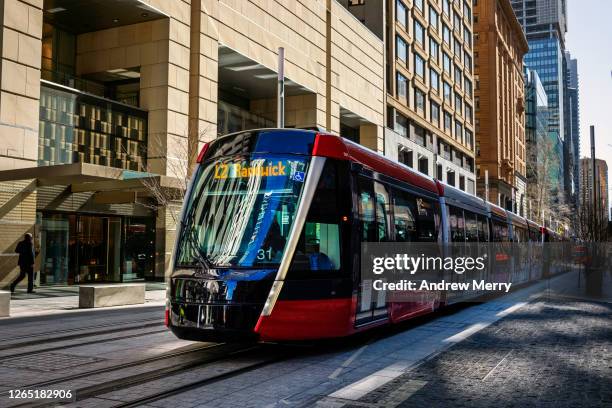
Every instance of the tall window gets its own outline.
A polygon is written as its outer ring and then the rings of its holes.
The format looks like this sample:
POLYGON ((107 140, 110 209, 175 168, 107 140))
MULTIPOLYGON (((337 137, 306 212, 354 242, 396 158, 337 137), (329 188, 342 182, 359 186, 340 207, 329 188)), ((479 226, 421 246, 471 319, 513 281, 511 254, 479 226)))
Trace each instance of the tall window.
POLYGON ((420 45, 424 47, 424 27, 419 22, 415 20, 414 23, 414 33, 415 39, 420 45))
POLYGON ((450 41, 450 31, 449 27, 445 24, 443 22, 442 28, 443 26, 443 40, 446 44, 450 46, 451 45, 450 41))
POLYGON ((444 112, 444 129, 452 135, 452 116, 449 112, 445 111, 444 112))
POLYGON ((455 65, 454 68, 454 79, 456 84, 460 86, 458 87, 462 87, 462 79, 463 77, 461 69, 458 65, 455 65))
POLYGON ((473 134, 470 130, 466 129, 465 130, 465 145, 471 149, 473 148, 473 134))
POLYGON ((472 98, 472 91, 473 93, 472 82, 467 77, 464 77, 464 84, 465 92, 467 97, 472 98))
POLYGON ((468 122, 471 124, 473 123, 473 111, 472 106, 467 103, 465 103, 465 116, 468 122))
POLYGON ((415 0, 414 3, 417 8, 422 12, 423 12, 423 0, 415 0))
POLYGON ((448 16, 450 16, 450 0, 444 0, 442 1, 443 9, 443 13, 447 15, 448 16))
POLYGON ((419 89, 418 88, 414 88, 415 98, 415 106, 416 110, 420 110, 424 111, 425 109, 425 96, 423 92, 419 89))
POLYGON ((461 34, 461 30, 462 26, 461 19, 458 13, 455 12, 454 15, 453 23, 454 25, 454 29, 457 33, 461 34))
POLYGON ((435 41, 433 37, 430 37, 430 54, 439 65, 439 44, 435 41))
POLYGON ((455 109, 458 113, 462 114, 463 111, 462 106, 462 99, 456 92, 455 94, 455 109))
POLYGON ((458 121, 455 121, 455 139, 459 141, 461 141, 463 136, 463 128, 462 124, 458 121))
POLYGON ((463 6, 463 11, 465 18, 466 18, 471 21, 472 16, 471 13, 471 9, 467 1, 464 1, 463 6))
POLYGON ((472 59, 468 51, 465 51, 464 54, 464 64, 467 69, 468 73, 472 73, 472 59))
POLYGON ((406 28, 407 25, 407 9, 403 2, 400 0, 396 0, 396 21, 406 28))
POLYGON ((434 27, 437 31, 438 27, 438 14, 434 8, 430 6, 429 11, 429 20, 430 26, 434 27))
POLYGON ((471 49, 472 45, 472 38, 471 33, 467 27, 468 26, 464 26, 463 35, 464 40, 468 45, 471 49))
POLYGON ((439 74, 432 68, 430 68, 430 84, 431 88, 436 89, 434 90, 439 90, 439 74))
POLYGON ((435 124, 438 128, 440 125, 440 107, 436 102, 432 101, 430 101, 430 119, 433 124, 435 124))
POLYGON ((444 96, 444 100, 448 102, 448 103, 452 103, 452 90, 451 86, 448 82, 444 82, 443 88, 444 96))
POLYGON ((423 79, 425 78, 424 74, 425 74, 424 60, 419 54, 415 53, 414 52, 415 62, 415 74, 421 78, 423 79))
POLYGON ((459 59, 460 61, 462 58, 462 49, 461 42, 455 38, 454 41, 454 49, 455 57, 456 55, 459 59))
POLYGON ((397 89, 397 97, 402 99, 406 99, 407 97, 407 78, 403 75, 401 73, 397 72, 397 81, 396 85, 397 89))
POLYGON ((396 36, 396 49, 397 57, 405 63, 407 62, 407 45, 406 43, 401 36, 397 35, 396 36))
POLYGON ((445 72, 450 75, 451 73, 451 60, 449 55, 445 52, 443 52, 443 67, 445 72))

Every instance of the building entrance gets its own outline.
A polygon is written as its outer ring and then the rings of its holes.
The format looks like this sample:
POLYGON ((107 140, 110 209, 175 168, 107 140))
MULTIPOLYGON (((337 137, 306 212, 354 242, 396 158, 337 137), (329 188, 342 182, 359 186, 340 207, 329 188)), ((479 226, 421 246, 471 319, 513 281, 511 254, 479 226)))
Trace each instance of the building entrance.
POLYGON ((153 276, 154 262, 154 221, 148 218, 51 213, 43 213, 39 215, 41 254, 41 285, 60 285, 99 282, 119 282, 143 280, 153 276))

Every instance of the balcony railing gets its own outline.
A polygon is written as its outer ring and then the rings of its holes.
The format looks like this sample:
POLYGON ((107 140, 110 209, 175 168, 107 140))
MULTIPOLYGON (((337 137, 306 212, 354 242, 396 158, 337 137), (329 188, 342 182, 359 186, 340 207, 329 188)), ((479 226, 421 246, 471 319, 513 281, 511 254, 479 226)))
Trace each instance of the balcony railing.
POLYGON ((139 171, 144 171, 146 167, 147 137, 147 127, 148 115, 147 111, 89 94, 45 80, 41 80, 39 139, 39 149, 38 162, 40 166, 81 162, 139 171))

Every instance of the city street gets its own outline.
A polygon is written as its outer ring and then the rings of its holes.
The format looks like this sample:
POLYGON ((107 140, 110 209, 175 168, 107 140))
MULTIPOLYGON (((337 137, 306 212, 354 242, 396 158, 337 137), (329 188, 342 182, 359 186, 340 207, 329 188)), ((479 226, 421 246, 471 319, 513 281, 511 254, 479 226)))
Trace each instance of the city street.
POLYGON ((389 329, 376 330, 365 335, 339 341, 287 345, 265 344, 222 344, 189 342, 176 339, 163 325, 163 290, 150 288, 145 305, 86 310, 74 308, 75 295, 29 298, 21 294, 15 295, 13 317, 1 320, 3 329, 0 338, 0 405, 5 406, 48 406, 59 401, 10 399, 11 390, 70 390, 73 397, 60 405, 79 407, 151 406, 210 407, 231 406, 252 407, 301 406, 340 407, 444 406, 612 406, 612 296, 609 273, 605 276, 603 297, 595 299, 583 296, 584 281, 578 289, 578 273, 574 271, 543 281, 488 302, 462 305, 389 329), (31 316, 27 307, 37 308, 37 316, 31 316))

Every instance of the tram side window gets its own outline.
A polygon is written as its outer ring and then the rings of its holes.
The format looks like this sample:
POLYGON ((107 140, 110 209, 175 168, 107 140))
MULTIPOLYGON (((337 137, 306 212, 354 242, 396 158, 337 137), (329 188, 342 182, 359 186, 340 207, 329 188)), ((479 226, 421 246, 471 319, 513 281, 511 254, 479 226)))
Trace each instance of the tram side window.
POLYGON ((504 242, 508 241, 508 227, 506 223, 501 222, 497 221, 493 221, 492 223, 493 227, 493 242, 504 242))
POLYGON ((449 214, 450 228, 451 242, 465 242, 465 234, 464 229, 465 223, 464 221, 463 210, 453 206, 449 206, 449 214))
POLYGON ((479 242, 488 242, 489 240, 489 231, 487 219, 485 216, 479 215, 478 216, 478 238, 479 242))
POLYGON ((423 242, 436 242, 438 238, 439 224, 439 213, 437 204, 430 200, 422 198, 416 198, 417 218, 418 241, 423 242))
POLYGON ((390 218, 390 209, 389 194, 387 188, 382 184, 374 181, 374 188, 376 200, 376 210, 377 232, 377 237, 379 242, 389 241, 388 230, 389 232, 390 218))
POLYGON ((514 231, 513 229, 514 235, 514 242, 520 242, 518 243, 526 242, 526 237, 527 233, 526 233, 525 229, 519 226, 514 226, 514 231))
POLYGON ((417 241, 417 230, 415 214, 415 201, 413 196, 406 192, 398 190, 393 190, 393 205, 395 234, 395 241, 400 242, 412 242, 417 241))
POLYGON ((361 225, 361 239, 365 242, 381 242, 388 241, 389 221, 389 195, 385 186, 377 182, 363 178, 359 178, 359 210, 361 225))
POLYGON ((300 237, 292 265, 292 269, 311 270, 338 270, 340 266, 340 244, 339 211, 337 199, 338 195, 337 186, 337 166, 329 160, 325 166, 304 225, 303 235, 300 237))
POLYGON ((465 233, 467 242, 478 242, 478 222, 476 214, 468 211, 464 211, 465 215, 465 233))

